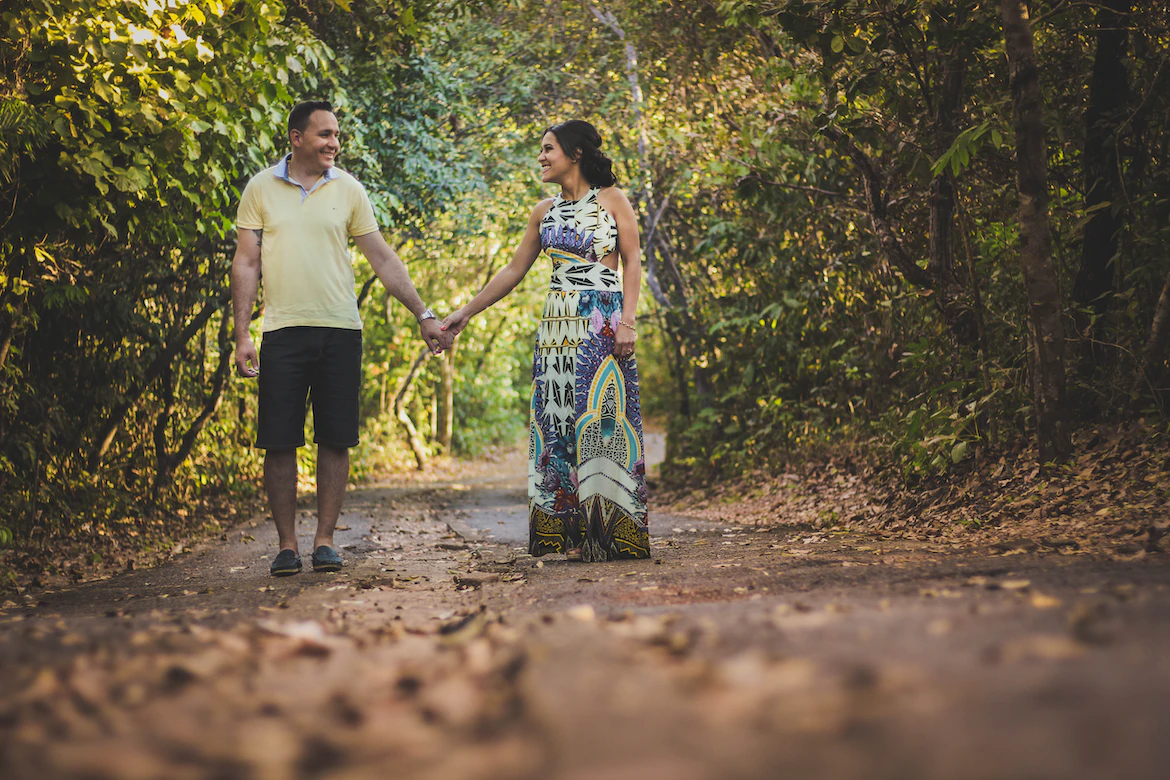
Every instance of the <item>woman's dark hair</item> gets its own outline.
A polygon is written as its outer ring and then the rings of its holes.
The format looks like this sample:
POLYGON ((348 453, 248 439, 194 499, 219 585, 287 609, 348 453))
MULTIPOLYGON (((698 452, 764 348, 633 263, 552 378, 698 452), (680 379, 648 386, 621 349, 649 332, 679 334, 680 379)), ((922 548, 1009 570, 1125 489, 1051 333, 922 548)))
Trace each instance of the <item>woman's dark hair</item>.
POLYGON ((596 128, 591 124, 583 120, 569 120, 549 127, 545 132, 554 134, 563 151, 572 159, 580 164, 581 171, 590 185, 597 187, 613 186, 617 184, 617 178, 613 171, 613 164, 610 158, 601 151, 602 139, 596 128))

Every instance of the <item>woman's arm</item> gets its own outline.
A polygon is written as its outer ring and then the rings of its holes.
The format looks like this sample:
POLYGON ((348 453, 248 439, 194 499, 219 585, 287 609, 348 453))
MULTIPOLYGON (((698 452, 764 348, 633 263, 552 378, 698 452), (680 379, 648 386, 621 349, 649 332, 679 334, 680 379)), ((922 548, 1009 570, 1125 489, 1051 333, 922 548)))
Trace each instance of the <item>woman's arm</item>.
POLYGON ((551 205, 551 198, 538 204, 531 214, 525 233, 510 263, 498 272, 470 302, 444 319, 441 327, 453 336, 458 334, 465 328, 471 317, 490 307, 504 297, 521 282, 541 251, 540 224, 551 205))
POLYGON ((623 269, 623 304, 621 320, 615 335, 614 355, 618 357, 626 357, 633 353, 636 340, 636 311, 640 293, 641 275, 640 240, 636 216, 624 192, 614 186, 599 191, 599 202, 615 219, 618 232, 618 247, 623 269))

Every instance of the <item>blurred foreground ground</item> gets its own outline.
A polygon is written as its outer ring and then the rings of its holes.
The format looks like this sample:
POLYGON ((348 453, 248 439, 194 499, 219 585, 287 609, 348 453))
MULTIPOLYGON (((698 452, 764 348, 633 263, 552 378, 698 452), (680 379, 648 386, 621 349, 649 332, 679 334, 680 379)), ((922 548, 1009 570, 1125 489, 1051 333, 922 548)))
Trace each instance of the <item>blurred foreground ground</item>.
MULTIPOLYGON (((656 559, 587 565, 524 555, 522 462, 506 460, 468 472, 463 482, 366 488, 350 494, 339 537, 348 566, 340 575, 267 576, 276 535, 261 517, 163 567, 51 593, 0 610, 0 777, 8 778, 568 778, 947 778, 1162 778, 1170 761, 1170 574, 1162 553, 1104 560, 1067 548, 1041 553, 903 541, 789 525, 742 526, 678 516, 652 516, 656 559)), ((303 531, 311 533, 312 513, 306 504, 303 531)))

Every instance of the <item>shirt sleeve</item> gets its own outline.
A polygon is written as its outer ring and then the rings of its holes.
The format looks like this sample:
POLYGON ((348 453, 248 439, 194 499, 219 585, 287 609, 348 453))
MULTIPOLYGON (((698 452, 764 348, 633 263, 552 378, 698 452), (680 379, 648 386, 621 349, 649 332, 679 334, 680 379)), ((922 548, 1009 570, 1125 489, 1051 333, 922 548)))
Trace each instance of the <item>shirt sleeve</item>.
POLYGON ((349 222, 347 226, 350 237, 358 237, 378 231, 379 227, 371 201, 365 188, 355 178, 354 182, 358 191, 353 200, 349 222))
POLYGON ((246 186, 241 196, 241 200, 238 208, 236 221, 237 229, 244 230, 264 230, 262 205, 256 177, 252 177, 246 186))

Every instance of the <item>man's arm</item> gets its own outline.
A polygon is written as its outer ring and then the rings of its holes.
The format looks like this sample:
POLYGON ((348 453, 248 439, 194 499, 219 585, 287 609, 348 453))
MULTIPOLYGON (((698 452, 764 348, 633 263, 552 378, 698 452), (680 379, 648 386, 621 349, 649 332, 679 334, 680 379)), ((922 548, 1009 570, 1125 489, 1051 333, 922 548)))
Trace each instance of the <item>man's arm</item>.
MULTIPOLYGON (((354 238, 355 244, 367 259, 375 273, 390 294, 402 303, 417 318, 423 314, 426 307, 411 280, 407 269, 393 248, 389 246, 379 231, 375 231, 354 238)), ((438 319, 428 319, 419 322, 420 330, 424 340, 431 349, 436 354, 451 346, 455 336, 442 332, 438 319)))
POLYGON ((235 359, 237 370, 242 377, 256 377, 259 372, 259 358, 250 334, 251 316, 258 292, 261 272, 261 254, 262 230, 241 229, 231 270, 231 285, 233 308, 234 334, 236 349, 235 359))

